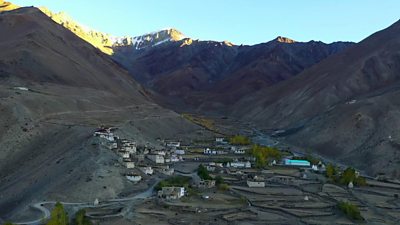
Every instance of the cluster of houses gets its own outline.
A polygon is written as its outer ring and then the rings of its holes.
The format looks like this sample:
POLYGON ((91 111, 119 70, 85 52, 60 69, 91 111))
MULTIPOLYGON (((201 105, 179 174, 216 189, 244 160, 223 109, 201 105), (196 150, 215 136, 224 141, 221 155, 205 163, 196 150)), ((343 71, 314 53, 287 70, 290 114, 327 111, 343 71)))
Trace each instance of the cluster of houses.
POLYGON ((156 171, 169 176, 174 174, 174 170, 169 164, 176 162, 183 161, 183 155, 185 155, 185 150, 180 149, 180 142, 173 141, 169 142, 166 142, 166 149, 159 150, 155 149, 150 149, 145 146, 138 147, 135 142, 120 138, 112 132, 115 129, 103 127, 94 132, 94 136, 104 140, 103 144, 120 156, 120 163, 126 168, 126 172, 124 174, 129 181, 137 182, 141 181, 143 177, 142 175, 153 175, 155 171, 156 171))

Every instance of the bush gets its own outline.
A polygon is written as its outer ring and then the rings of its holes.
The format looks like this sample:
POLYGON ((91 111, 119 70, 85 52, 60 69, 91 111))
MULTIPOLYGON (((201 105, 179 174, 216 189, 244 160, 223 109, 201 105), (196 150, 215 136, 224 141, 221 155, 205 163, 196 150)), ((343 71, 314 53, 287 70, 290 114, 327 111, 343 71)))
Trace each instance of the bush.
POLYGON ((240 135, 236 135, 230 138, 229 139, 229 143, 235 145, 250 145, 251 143, 250 139, 248 137, 240 135))
POLYGON ((338 208, 349 218, 353 220, 363 220, 363 218, 361 215, 359 208, 355 205, 349 202, 339 202, 338 204, 338 208))
POLYGON ((75 214, 74 225, 93 225, 93 224, 86 216, 86 211, 83 209, 80 210, 75 214))
POLYGON ((155 187, 155 190, 159 191, 160 190, 164 187, 183 187, 188 188, 191 178, 190 177, 178 176, 173 176, 175 177, 171 177, 159 182, 155 187))
POLYGON ((226 191, 229 190, 229 185, 224 183, 219 185, 218 184, 218 189, 222 191, 226 191))
POLYGON ((212 180, 212 178, 209 174, 208 170, 201 164, 202 165, 199 165, 197 173, 200 178, 204 180, 212 180))

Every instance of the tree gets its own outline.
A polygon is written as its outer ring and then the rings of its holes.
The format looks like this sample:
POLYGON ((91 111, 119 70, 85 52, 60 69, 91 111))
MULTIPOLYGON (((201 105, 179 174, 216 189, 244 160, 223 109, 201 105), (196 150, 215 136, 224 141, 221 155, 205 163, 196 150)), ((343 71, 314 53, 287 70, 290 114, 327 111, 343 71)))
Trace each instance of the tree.
POLYGON ((86 216, 86 211, 83 209, 80 210, 75 214, 74 225, 93 225, 93 224, 86 216))
POLYGON ((201 163, 198 168, 198 169, 197 173, 200 178, 204 180, 212 180, 212 177, 210 176, 208 171, 206 167, 204 167, 201 163))
POLYGON ((337 175, 337 171, 335 167, 336 166, 331 165, 333 164, 328 164, 326 168, 326 175, 328 178, 335 179, 333 178, 337 175))
POLYGON ((6 222, 2 225, 14 225, 14 224, 10 222, 6 222))
POLYGON ((220 176, 217 176, 215 179, 217 187, 218 186, 224 183, 224 179, 220 176))
POLYGON ((271 159, 275 159, 280 160, 282 156, 282 153, 276 148, 266 146, 254 145, 253 145, 250 152, 252 156, 256 158, 256 166, 260 168, 264 167, 267 165, 267 161, 271 159))
POLYGON ((55 206, 51 213, 50 219, 47 224, 48 225, 67 225, 69 224, 69 220, 68 215, 65 211, 64 207, 63 206, 60 202, 56 202, 55 206))
POLYGON ((350 182, 354 182, 356 177, 355 173, 355 169, 354 169, 350 167, 349 167, 345 169, 342 174, 340 178, 340 183, 346 185, 350 183, 350 182))

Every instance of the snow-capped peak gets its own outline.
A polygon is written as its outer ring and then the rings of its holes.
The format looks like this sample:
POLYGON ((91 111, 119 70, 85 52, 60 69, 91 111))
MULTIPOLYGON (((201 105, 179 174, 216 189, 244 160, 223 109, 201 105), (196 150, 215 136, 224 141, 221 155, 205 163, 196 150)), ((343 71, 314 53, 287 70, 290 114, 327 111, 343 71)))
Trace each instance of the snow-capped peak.
POLYGON ((167 29, 165 29, 155 32, 153 32, 139 36, 133 37, 114 37, 113 40, 114 46, 131 46, 135 48, 136 49, 141 49, 149 47, 156 46, 162 44, 166 42, 170 42, 179 41, 186 38, 186 36, 182 33, 175 29, 171 28, 167 29))

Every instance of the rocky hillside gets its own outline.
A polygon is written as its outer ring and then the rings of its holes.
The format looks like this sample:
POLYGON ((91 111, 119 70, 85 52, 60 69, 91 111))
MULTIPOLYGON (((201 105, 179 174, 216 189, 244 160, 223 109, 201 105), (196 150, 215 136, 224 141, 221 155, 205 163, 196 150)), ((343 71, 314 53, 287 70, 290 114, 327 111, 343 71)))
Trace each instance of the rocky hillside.
POLYGON ((63 27, 53 21, 37 8, 30 7, 0 12, 0 128, 0 147, 0 221, 7 220, 28 204, 46 199, 55 199, 67 201, 93 201, 92 197, 115 198, 128 184, 118 170, 99 179, 92 175, 104 172, 107 165, 114 165, 103 161, 114 155, 109 151, 100 153, 98 148, 90 142, 94 130, 101 125, 106 125, 126 128, 135 141, 146 143, 154 142, 157 137, 171 138, 178 133, 190 134, 196 127, 173 112, 162 108, 150 100, 142 87, 134 80, 130 74, 114 62, 111 58, 63 27))
POLYGON ((292 142, 314 150, 324 156, 336 159, 366 170, 369 174, 385 173, 391 176, 400 177, 398 168, 400 161, 400 135, 398 131, 400 110, 399 105, 400 89, 400 22, 397 22, 388 28, 372 35, 353 47, 329 58, 306 70, 297 76, 272 87, 247 97, 232 107, 235 115, 247 121, 252 121, 269 130, 285 130, 281 135, 292 142))

